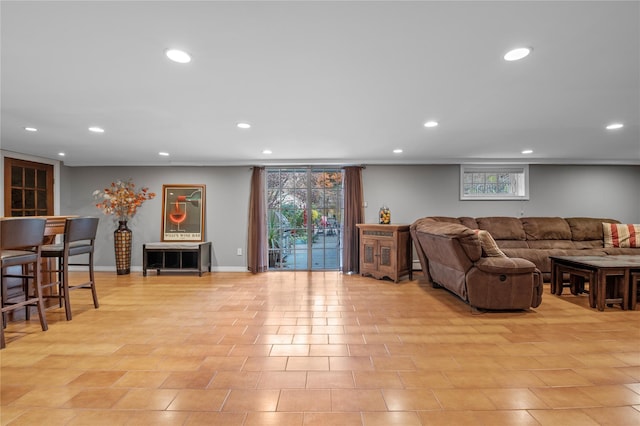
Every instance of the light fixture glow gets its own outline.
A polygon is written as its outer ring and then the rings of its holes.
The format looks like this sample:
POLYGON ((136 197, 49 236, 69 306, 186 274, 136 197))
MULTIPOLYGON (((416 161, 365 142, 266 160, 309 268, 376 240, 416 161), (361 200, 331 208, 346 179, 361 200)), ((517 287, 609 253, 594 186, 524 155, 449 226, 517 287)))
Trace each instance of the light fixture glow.
POLYGON ((58 155, 61 156, 65 156, 65 153, 63 152, 59 152, 58 155))
POLYGON ((175 62, 183 64, 188 63, 191 61, 191 56, 187 53, 181 50, 175 49, 167 49, 165 52, 166 56, 171 60, 175 62))
POLYGON ((532 48, 524 47, 520 47, 522 48, 517 48, 512 50, 508 52, 504 55, 504 60, 509 61, 516 61, 524 58, 530 54, 532 50, 532 48))
POLYGON ((104 133, 105 131, 104 129, 99 127, 93 126, 91 127, 89 127, 88 130, 94 133, 104 133))
POLYGON ((606 126, 607 131, 608 130, 614 130, 619 129, 625 126, 621 123, 612 123, 606 126))
POLYGON ((24 130, 30 132, 37 132, 38 130, 37 128, 33 127, 25 127, 24 130))
POLYGON ((244 122, 240 122, 236 124, 237 127, 241 129, 248 129, 252 126, 248 123, 244 122))
POLYGON ((437 127, 439 122, 431 120, 424 123, 424 127, 430 128, 437 127))
POLYGON ((403 153, 403 150, 401 149, 394 149, 393 152, 394 154, 398 154, 403 153))
POLYGON ((520 153, 525 154, 532 154, 533 152, 533 150, 529 149, 525 149, 527 150, 524 150, 520 153))
POLYGON ((268 149, 266 149, 261 152, 266 155, 272 154, 272 151, 268 149))
POLYGON ((158 155, 161 156, 168 156, 171 155, 167 152, 159 152, 158 155))

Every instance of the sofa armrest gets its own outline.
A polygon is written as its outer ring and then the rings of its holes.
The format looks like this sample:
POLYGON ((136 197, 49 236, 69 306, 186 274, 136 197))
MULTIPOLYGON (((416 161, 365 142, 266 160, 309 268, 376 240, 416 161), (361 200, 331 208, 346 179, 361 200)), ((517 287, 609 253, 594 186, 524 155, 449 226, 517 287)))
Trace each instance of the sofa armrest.
POLYGON ((522 258, 496 257, 483 257, 475 262, 475 266, 480 270, 487 273, 500 274, 521 274, 532 273, 536 271, 536 267, 534 263, 522 258))

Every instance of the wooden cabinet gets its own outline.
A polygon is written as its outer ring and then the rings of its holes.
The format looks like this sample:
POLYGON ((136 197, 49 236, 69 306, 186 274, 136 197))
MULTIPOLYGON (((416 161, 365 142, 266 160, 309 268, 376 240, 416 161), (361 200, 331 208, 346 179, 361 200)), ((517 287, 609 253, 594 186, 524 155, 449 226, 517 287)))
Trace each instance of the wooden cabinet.
POLYGON ((409 275, 409 280, 413 279, 412 268, 412 252, 409 225, 395 224, 358 224, 360 241, 360 275, 369 275, 379 279, 386 277, 398 282, 405 275, 409 275))

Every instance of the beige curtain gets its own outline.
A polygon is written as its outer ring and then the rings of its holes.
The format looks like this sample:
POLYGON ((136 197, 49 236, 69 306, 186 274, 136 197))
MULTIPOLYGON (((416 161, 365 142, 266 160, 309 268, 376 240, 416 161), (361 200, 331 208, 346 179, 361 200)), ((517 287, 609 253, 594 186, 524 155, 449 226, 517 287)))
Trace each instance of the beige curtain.
POLYGON ((265 192, 265 167, 254 167, 252 172, 251 183, 249 209, 248 242, 247 258, 249 271, 256 273, 264 272, 268 270, 268 252, 266 240, 267 230, 267 222, 265 192))
POLYGON ((359 242, 358 229, 355 225, 364 222, 363 199, 362 167, 356 166, 344 167, 344 233, 343 240, 344 246, 342 271, 345 273, 359 273, 359 242))

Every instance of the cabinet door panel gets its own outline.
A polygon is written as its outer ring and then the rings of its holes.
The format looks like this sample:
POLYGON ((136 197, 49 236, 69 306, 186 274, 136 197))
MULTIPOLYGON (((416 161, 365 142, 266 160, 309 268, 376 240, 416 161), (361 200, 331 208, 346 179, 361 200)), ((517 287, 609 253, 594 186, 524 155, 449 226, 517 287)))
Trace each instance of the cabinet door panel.
POLYGON ((377 241, 373 240, 363 239, 362 243, 363 253, 362 252, 363 260, 363 265, 365 268, 369 268, 376 269, 376 258, 377 258, 376 254, 377 241))
POLYGON ((379 240, 378 245, 379 256, 378 271, 386 273, 391 275, 389 276, 395 277, 396 273, 396 251, 394 241, 384 240, 379 240))

